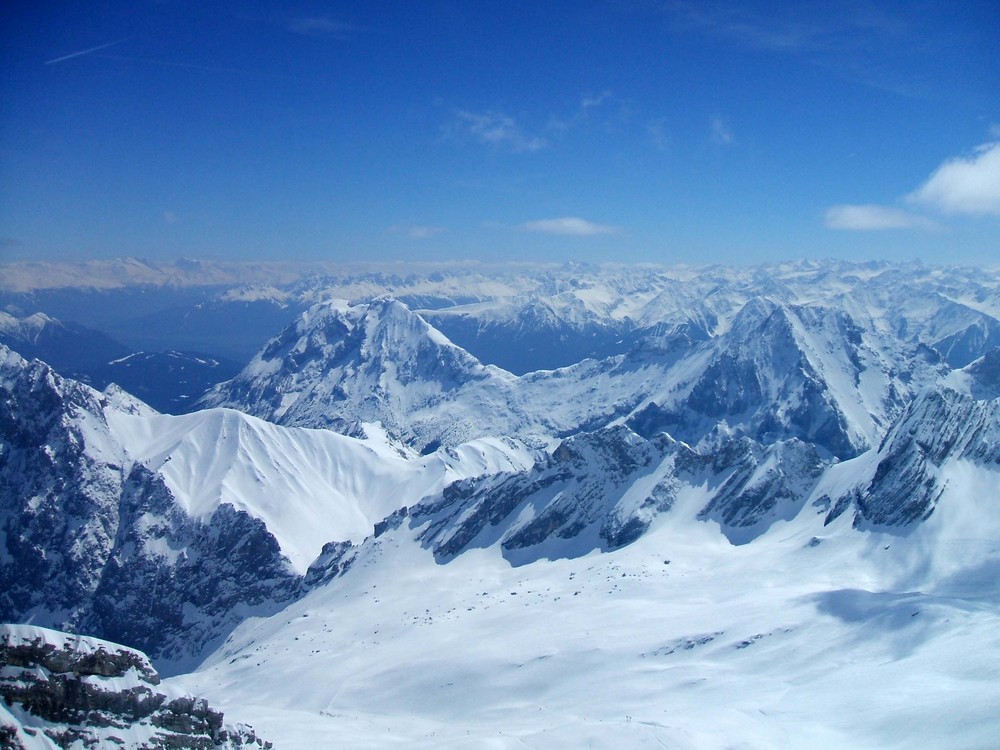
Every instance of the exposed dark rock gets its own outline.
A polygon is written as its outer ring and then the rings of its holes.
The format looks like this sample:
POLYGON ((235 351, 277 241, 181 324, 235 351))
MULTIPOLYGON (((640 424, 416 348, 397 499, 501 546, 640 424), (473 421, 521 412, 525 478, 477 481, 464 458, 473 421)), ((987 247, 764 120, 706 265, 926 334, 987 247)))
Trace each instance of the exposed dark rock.
POLYGON ((187 664, 198 658, 207 645, 224 637, 245 615, 248 607, 273 608, 297 594, 299 581, 263 522, 228 505, 221 505, 208 518, 192 519, 178 504, 161 476, 132 461, 107 423, 107 398, 82 384, 61 378, 40 361, 29 363, 0 346, 0 537, 6 545, 0 570, 0 620, 16 622, 31 616, 34 623, 87 633, 142 649, 160 661, 187 664))
POLYGON ((798 514, 826 465, 814 446, 797 440, 782 442, 766 448, 744 438, 733 443, 727 461, 715 467, 721 471, 728 465, 730 472, 712 499, 699 514, 700 518, 717 520, 724 532, 733 543, 746 543, 765 531, 778 519, 789 520, 798 514))
POLYGON ((328 542, 323 547, 319 556, 310 566, 304 579, 303 585, 307 590, 324 584, 349 570, 354 560, 357 548, 349 542, 328 542))
POLYGON ((270 748, 272 744, 259 738, 249 726, 226 726, 222 712, 212 709, 204 699, 181 695, 170 695, 159 688, 159 676, 143 653, 105 641, 36 627, 0 625, 0 695, 7 706, 17 706, 20 725, 0 727, 0 747, 21 748, 19 734, 37 735, 40 731, 58 747, 118 747, 142 750, 149 748, 175 748, 179 750, 232 750, 249 747, 270 748), (126 743, 122 734, 132 739, 126 743))
POLYGON ((979 400, 946 388, 929 390, 914 401, 888 433, 878 450, 879 460, 871 480, 856 496, 855 526, 904 527, 929 517, 933 512, 945 488, 937 469, 947 461, 966 459, 990 466, 1000 466, 1000 400, 979 400))

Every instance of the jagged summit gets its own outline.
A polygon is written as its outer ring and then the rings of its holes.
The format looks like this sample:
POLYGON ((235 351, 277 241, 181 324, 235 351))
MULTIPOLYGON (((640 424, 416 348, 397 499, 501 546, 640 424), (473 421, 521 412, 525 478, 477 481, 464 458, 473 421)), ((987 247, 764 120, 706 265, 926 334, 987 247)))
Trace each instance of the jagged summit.
POLYGON ((422 451, 444 444, 453 446, 488 434, 509 434, 526 421, 509 397, 514 377, 495 367, 485 366, 395 299, 383 298, 354 306, 339 300, 316 305, 266 346, 237 377, 211 391, 202 402, 207 406, 232 406, 279 424, 328 428, 349 434, 363 434, 363 423, 377 423, 393 438, 422 451))
POLYGON ((182 416, 161 415, 115 388, 103 393, 58 375, 42 362, 29 362, 0 345, 0 528, 4 553, 0 567, 0 620, 21 621, 90 633, 141 648, 171 670, 191 667, 210 645, 251 612, 273 612, 297 592, 309 566, 329 541, 362 542, 385 515, 442 489, 449 482, 479 473, 521 469, 533 460, 532 454, 514 441, 487 441, 424 457, 403 455, 380 439, 362 441, 327 431, 280 427, 232 410, 213 409, 182 416))
POLYGON ((877 443, 889 423, 898 414, 912 389, 908 381, 923 378, 921 361, 913 357, 915 373, 905 379, 894 370, 881 341, 861 329, 846 312, 832 308, 783 304, 764 297, 753 297, 740 310, 726 333, 701 344, 671 370, 672 382, 656 391, 636 411, 630 421, 645 435, 661 429, 692 444, 730 435, 747 435, 765 444, 791 437, 814 443, 829 454, 843 458, 851 457, 877 443))

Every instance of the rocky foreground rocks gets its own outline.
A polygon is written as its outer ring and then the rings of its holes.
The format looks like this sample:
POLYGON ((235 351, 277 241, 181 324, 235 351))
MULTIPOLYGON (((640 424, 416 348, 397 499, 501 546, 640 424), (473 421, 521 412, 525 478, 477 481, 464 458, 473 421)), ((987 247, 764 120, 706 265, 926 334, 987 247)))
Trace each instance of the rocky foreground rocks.
POLYGON ((160 684, 160 678, 145 653, 107 641, 28 625, 0 625, 0 746, 6 750, 34 750, 58 748, 120 748, 124 750, 230 750, 272 747, 248 726, 225 724, 223 713, 212 708, 204 699, 176 692, 160 684))

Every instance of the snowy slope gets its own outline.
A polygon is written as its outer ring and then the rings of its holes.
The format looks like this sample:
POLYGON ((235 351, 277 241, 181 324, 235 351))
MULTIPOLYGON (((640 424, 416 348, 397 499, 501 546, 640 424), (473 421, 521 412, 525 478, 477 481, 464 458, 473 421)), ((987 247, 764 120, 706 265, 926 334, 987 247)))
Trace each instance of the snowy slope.
MULTIPOLYGON (((307 747, 334 733, 358 747, 381 747, 388 738, 410 747, 602 747, 779 748, 990 747, 997 732, 1000 577, 1000 414, 997 400, 940 387, 928 390, 900 413, 881 444, 848 461, 826 464, 809 445, 795 441, 764 448, 745 438, 728 441, 726 450, 701 454, 664 436, 650 442, 621 427, 575 436, 533 469, 453 484, 353 550, 351 564, 276 616, 246 622, 199 671, 177 680, 187 689, 203 690, 230 710, 250 716, 290 748, 307 747), (645 529, 621 546, 599 542, 609 520, 640 510, 645 529), (292 692, 247 687, 260 669, 303 687, 292 692), (925 487, 928 502, 912 512, 925 487)), ((989 357, 963 370, 966 382, 997 386, 989 357)))
POLYGON ((247 622, 202 670, 177 680, 186 689, 203 691, 234 716, 254 717, 255 725, 288 748, 309 748, 332 735, 355 747, 382 747, 390 741, 409 747, 578 747, 783 748, 988 747, 1000 726, 993 708, 1000 699, 996 598, 999 555, 995 507, 988 526, 974 532, 975 554, 952 555, 959 538, 973 530, 935 517, 909 537, 857 533, 844 523, 823 528, 821 515, 809 514, 779 525, 749 545, 731 546, 711 523, 693 520, 705 497, 689 487, 650 533, 618 551, 509 567, 494 547, 464 553, 442 567, 405 527, 381 537, 345 575, 269 619, 247 622), (932 575, 923 573, 930 549, 939 550, 932 575), (262 686, 255 677, 263 672, 273 678, 262 686))
POLYGON ((750 297, 719 336, 691 324, 660 327, 634 343, 626 354, 517 377, 480 363, 394 299, 359 305, 331 302, 314 307, 270 343, 235 379, 217 387, 204 401, 204 405, 229 406, 281 424, 331 428, 347 434, 362 434, 361 423, 376 422, 394 439, 421 451, 485 436, 514 436, 538 445, 583 430, 594 430, 625 418, 644 436, 663 430, 691 444, 745 435, 764 443, 795 438, 811 442, 830 455, 848 458, 879 442, 887 426, 918 389, 942 376, 948 369, 915 345, 898 342, 880 331, 860 328, 846 312, 824 306, 783 304, 764 297, 750 297))
POLYGON ((359 440, 324 430, 280 427, 232 410, 212 409, 182 416, 157 415, 152 417, 115 414, 109 420, 133 459, 162 477, 184 512, 193 519, 208 519, 220 505, 228 505, 262 521, 298 574, 303 574, 327 541, 360 541, 371 534, 375 523, 396 510, 444 488, 445 484, 470 474, 522 468, 533 460, 531 453, 512 442, 482 441, 465 445, 451 454, 443 452, 421 457, 405 456, 379 439, 359 440))
POLYGON ((236 412, 216 410, 180 417, 160 415, 116 389, 103 394, 57 375, 42 362, 27 362, 8 349, 0 349, 0 397, 3 409, 0 425, 0 618, 82 631, 142 647, 170 671, 196 663, 203 650, 251 612, 273 611, 298 593, 304 573, 329 541, 361 541, 384 516, 446 486, 451 481, 486 472, 522 470, 536 457, 517 442, 499 439, 478 441, 422 458, 398 454, 381 439, 361 441, 328 432, 282 428, 236 412))
POLYGON ((673 383, 650 393, 641 418, 645 432, 657 427, 694 444, 719 429, 725 434, 747 434, 764 443, 794 437, 814 443, 834 455, 848 458, 878 442, 887 426, 913 394, 913 382, 926 382, 945 372, 920 357, 917 349, 885 352, 879 339, 866 333, 844 312, 820 306, 779 305, 765 298, 753 298, 744 305, 726 333, 702 345, 673 369, 673 383), (905 378, 897 369, 905 362, 905 378))

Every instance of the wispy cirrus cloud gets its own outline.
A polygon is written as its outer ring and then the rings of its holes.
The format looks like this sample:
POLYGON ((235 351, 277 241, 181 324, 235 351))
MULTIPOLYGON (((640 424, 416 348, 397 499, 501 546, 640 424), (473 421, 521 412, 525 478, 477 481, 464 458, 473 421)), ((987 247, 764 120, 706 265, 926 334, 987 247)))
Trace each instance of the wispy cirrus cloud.
POLYGON ((873 38, 889 41, 907 42, 911 35, 911 25, 908 18, 871 3, 842 3, 834 10, 823 4, 777 3, 765 9, 760 5, 728 0, 665 0, 660 7, 681 28, 724 37, 744 47, 757 50, 788 53, 857 51, 869 46, 873 38))
POLYGON ((670 150, 671 140, 666 127, 666 121, 662 118, 657 118, 646 123, 646 133, 647 139, 654 149, 664 152, 670 150))
POLYGON ((725 1, 693 2, 686 0, 668 0, 661 6, 675 22, 685 28, 726 37, 740 44, 756 49, 784 51, 798 51, 808 46, 815 46, 821 30, 813 24, 798 19, 771 17, 765 19, 748 6, 725 1))
POLYGON ((709 124, 710 130, 710 137, 713 142, 719 145, 726 146, 730 146, 735 144, 735 139, 730 127, 722 117, 718 116, 713 116, 710 120, 709 124))
POLYGON ((825 226, 830 229, 853 231, 875 231, 901 229, 932 229, 936 227, 935 223, 925 217, 892 207, 875 204, 844 204, 830 207, 825 214, 825 226))
POLYGON ((461 140, 469 140, 518 152, 532 152, 540 150, 548 144, 544 139, 528 132, 514 117, 502 112, 491 110, 484 112, 474 112, 466 110, 459 110, 454 121, 447 129, 448 136, 461 140))
POLYGON ((906 197, 909 203, 923 205, 947 214, 988 215, 1000 215, 1000 141, 980 145, 970 156, 953 158, 942 163, 931 175, 923 185, 906 197))
POLYGON ((580 103, 580 107, 585 110, 600 106, 612 99, 613 95, 610 90, 605 90, 597 94, 589 93, 583 95, 580 103))
POLYGON ((442 226, 424 225, 392 225, 385 230, 388 234, 404 236, 409 239, 419 240, 428 239, 439 236, 447 232, 447 228, 442 226))
POLYGON ((907 77, 905 68, 891 63, 905 60, 927 42, 920 32, 919 15, 897 11, 887 5, 862 1, 831 4, 817 3, 776 3, 764 5, 733 0, 661 0, 656 6, 678 31, 715 37, 747 50, 799 57, 810 63, 860 81, 875 88, 908 97, 923 96, 924 84, 907 77))
POLYGON ((622 230, 618 227, 596 223, 577 217, 560 217, 526 222, 520 226, 525 231, 555 235, 572 236, 592 236, 618 234, 622 230))

